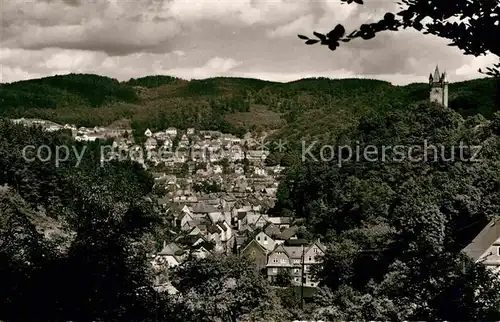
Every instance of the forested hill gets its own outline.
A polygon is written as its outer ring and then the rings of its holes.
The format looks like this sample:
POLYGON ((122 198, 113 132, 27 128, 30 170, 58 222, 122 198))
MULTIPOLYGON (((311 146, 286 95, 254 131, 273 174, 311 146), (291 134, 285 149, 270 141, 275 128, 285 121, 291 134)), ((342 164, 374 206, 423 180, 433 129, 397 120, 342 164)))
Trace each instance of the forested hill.
MULTIPOLYGON (((149 76, 120 82, 112 78, 88 74, 68 74, 0 85, 0 117, 37 117, 61 123, 70 123, 83 126, 107 125, 117 120, 128 119, 132 121, 132 126, 139 131, 149 128, 157 130, 172 126, 181 128, 194 127, 218 130, 240 134, 247 130, 280 129, 279 133, 288 138, 332 135, 332 129, 339 129, 351 124, 364 115, 404 108, 411 104, 428 98, 428 84, 413 84, 405 86, 395 86, 383 81, 364 79, 351 79, 333 80, 325 78, 310 78, 287 83, 279 83, 253 79, 220 77, 188 81, 169 76, 149 76)), ((496 84, 493 79, 477 79, 472 81, 450 84, 450 107, 467 116, 480 113, 488 118, 494 113, 496 84)))

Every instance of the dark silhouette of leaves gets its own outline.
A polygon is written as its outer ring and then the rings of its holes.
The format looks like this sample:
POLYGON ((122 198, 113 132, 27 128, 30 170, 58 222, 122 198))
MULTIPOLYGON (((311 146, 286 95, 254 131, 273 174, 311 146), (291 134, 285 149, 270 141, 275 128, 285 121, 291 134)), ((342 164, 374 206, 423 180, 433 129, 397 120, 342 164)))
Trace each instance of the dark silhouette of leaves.
POLYGON ((306 41, 307 46, 308 45, 311 45, 319 42, 318 40, 310 39, 306 41))
POLYGON ((323 42, 327 40, 327 37, 326 36, 322 34, 317 32, 313 32, 314 36, 315 36, 321 40, 323 42))
MULTIPOLYGON (((387 12, 380 21, 374 23, 361 25, 358 30, 351 32, 345 39, 351 39, 360 38, 366 40, 373 39, 378 32, 387 31, 396 31, 408 28, 412 28, 425 34, 431 34, 450 40, 450 45, 459 48, 464 54, 478 56, 490 53, 500 57, 500 7, 498 0, 478 0, 474 1, 466 0, 443 1, 439 0, 403 0, 398 3, 401 9, 397 12, 387 12), (429 22, 423 23, 424 19, 429 22)), ((323 45, 336 41, 349 42, 344 40, 345 28, 341 25, 337 25, 334 29, 327 34, 327 40, 322 40, 323 45)), ((494 65, 492 69, 487 69, 485 74, 491 76, 499 75, 498 65, 494 65)), ((353 0, 339 0, 344 4, 363 4, 363 1, 353 0)), ((335 50, 338 46, 329 46, 330 50, 335 50)))
POLYGON ((338 24, 334 29, 330 31, 327 35, 328 38, 337 38, 337 39, 344 36, 345 34, 345 27, 340 24, 338 24))
POLYGON ((306 36, 302 35, 298 35, 299 38, 304 40, 308 40, 309 38, 306 36))
POLYGON ((329 44, 329 46, 328 46, 330 50, 334 51, 339 45, 339 43, 338 42, 334 43, 329 44))

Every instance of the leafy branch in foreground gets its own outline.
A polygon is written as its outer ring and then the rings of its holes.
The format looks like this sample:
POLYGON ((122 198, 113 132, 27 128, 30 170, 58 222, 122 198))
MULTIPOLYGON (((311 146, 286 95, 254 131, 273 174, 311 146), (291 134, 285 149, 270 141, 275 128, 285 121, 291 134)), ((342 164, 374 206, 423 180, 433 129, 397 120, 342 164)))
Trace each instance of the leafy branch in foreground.
MULTIPOLYGON (((306 40, 306 44, 311 45, 319 42, 323 45, 327 45, 331 51, 338 49, 340 42, 348 42, 353 39, 360 38, 367 40, 374 38, 377 33, 384 31, 396 31, 408 28, 412 28, 425 34, 430 34, 450 40, 450 46, 455 46, 462 50, 464 54, 478 56, 490 53, 500 57, 500 10, 500 6, 497 0, 478 0, 474 1, 466 0, 447 1, 435 0, 403 0, 399 3, 401 11, 394 13, 386 13, 382 19, 375 23, 363 24, 356 30, 345 36, 345 28, 340 24, 327 34, 313 33, 318 39, 311 39, 307 36, 299 35, 300 39, 306 40)), ((487 68, 484 72, 480 68, 479 72, 491 76, 500 77, 500 63, 487 68)), ((349 4, 353 2, 363 5, 363 1, 341 0, 343 2, 349 4)))

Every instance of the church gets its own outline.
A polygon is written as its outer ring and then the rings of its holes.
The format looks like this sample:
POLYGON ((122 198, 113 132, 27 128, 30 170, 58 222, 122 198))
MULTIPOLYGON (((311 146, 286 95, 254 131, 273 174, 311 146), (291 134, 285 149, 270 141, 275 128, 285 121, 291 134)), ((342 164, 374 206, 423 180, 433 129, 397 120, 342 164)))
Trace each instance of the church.
POLYGON ((438 66, 437 65, 434 74, 430 74, 429 78, 430 92, 430 101, 435 102, 444 106, 448 108, 448 83, 446 75, 446 72, 440 74, 438 66))

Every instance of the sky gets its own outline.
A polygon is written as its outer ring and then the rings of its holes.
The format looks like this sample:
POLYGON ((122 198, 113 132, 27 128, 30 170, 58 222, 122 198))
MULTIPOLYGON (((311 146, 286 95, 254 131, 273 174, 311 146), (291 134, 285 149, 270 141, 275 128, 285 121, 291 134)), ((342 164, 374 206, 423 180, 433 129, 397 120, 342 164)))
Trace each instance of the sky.
POLYGON ((456 47, 447 46, 447 41, 431 35, 424 35, 413 30, 382 33, 370 41, 357 40, 342 44, 341 48, 333 52, 320 45, 306 46, 296 34, 312 35, 313 31, 326 33, 338 23, 344 24, 349 31, 364 23, 377 21, 384 13, 398 8, 395 0, 365 0, 365 6, 342 4, 340 0, 0 0, 0 82, 4 83, 59 74, 78 73, 91 73, 116 78, 121 81, 148 75, 168 75, 188 79, 198 79, 218 76, 245 77, 284 82, 310 77, 346 78, 359 77, 385 80, 400 85, 416 82, 426 82, 437 63, 441 70, 447 70, 449 81, 454 82, 483 77, 477 70, 499 60, 494 56, 475 57, 463 55, 456 47))

